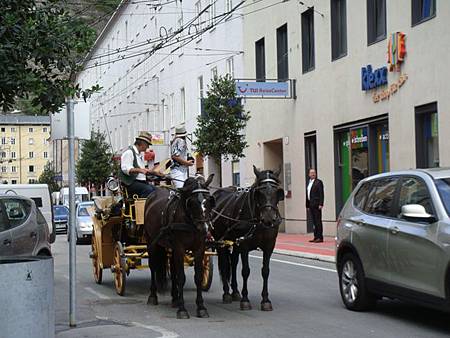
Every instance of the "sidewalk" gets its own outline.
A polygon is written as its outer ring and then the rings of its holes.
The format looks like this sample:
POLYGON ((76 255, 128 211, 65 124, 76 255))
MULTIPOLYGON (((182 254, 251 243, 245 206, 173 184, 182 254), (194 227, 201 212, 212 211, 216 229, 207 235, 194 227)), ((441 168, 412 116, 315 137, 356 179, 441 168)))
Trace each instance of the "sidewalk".
POLYGON ((323 243, 310 243, 309 240, 311 240, 313 236, 312 234, 296 234, 278 233, 277 241, 274 253, 319 260, 329 262, 335 262, 335 241, 334 237, 325 237, 323 243))

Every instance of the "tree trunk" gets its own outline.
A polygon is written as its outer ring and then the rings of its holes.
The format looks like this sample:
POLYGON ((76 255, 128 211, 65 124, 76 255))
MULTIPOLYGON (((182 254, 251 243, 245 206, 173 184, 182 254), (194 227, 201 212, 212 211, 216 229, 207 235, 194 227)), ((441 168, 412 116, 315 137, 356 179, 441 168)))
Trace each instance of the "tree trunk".
POLYGON ((214 178, 211 184, 211 186, 218 187, 222 187, 222 184, 221 161, 222 160, 211 157, 209 157, 208 160, 208 175, 213 174, 214 174, 214 178))

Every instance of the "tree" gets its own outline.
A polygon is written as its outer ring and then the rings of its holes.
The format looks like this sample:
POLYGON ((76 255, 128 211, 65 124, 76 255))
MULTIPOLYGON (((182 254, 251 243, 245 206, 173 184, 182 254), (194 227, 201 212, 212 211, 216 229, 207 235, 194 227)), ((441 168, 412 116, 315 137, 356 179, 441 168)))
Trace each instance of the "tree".
POLYGON ((60 189, 55 179, 56 175, 56 173, 53 168, 53 163, 49 161, 44 167, 44 169, 38 179, 39 183, 47 184, 48 185, 51 192, 59 191, 60 189))
MULTIPOLYGON (((82 95, 83 91, 74 81, 75 74, 81 69, 81 61, 92 45, 95 40, 96 32, 80 16, 72 15, 65 9, 66 1, 56 0, 1 0, 0 5, 0 75, 0 104, 3 111, 10 111, 15 105, 17 101, 21 100, 23 105, 31 108, 38 107, 41 113, 57 112, 64 103, 66 96, 82 95), (22 102, 28 100, 27 105, 22 102)), ((99 86, 95 86, 90 90, 98 90, 99 86)))
POLYGON ((76 165, 76 174, 78 183, 85 186, 93 184, 98 192, 100 187, 100 186, 104 184, 111 173, 112 175, 113 165, 112 154, 110 145, 105 141, 105 135, 99 132, 92 132, 90 140, 82 141, 80 157, 76 165))
POLYGON ((198 125, 194 133, 196 139, 193 143, 199 153, 213 160, 218 168, 217 173, 219 184, 221 183, 221 159, 236 159, 244 157, 243 151, 248 146, 242 131, 250 117, 249 113, 244 111, 243 107, 240 101, 236 96, 235 87, 235 81, 228 75, 225 76, 215 77, 208 88, 207 95, 203 102, 203 112, 198 118, 198 125))

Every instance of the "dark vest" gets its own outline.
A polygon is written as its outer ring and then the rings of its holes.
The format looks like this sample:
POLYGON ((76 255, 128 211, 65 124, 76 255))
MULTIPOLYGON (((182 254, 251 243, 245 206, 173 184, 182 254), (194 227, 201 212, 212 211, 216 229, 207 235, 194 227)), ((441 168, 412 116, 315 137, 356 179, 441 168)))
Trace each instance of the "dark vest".
MULTIPOLYGON (((118 176, 120 180, 124 185, 129 186, 136 180, 138 174, 134 174, 130 173, 129 175, 125 174, 119 167, 119 172, 118 176)), ((137 158, 136 153, 133 148, 133 147, 130 146, 129 149, 132 151, 133 155, 133 167, 136 168, 140 168, 137 162, 137 158)))

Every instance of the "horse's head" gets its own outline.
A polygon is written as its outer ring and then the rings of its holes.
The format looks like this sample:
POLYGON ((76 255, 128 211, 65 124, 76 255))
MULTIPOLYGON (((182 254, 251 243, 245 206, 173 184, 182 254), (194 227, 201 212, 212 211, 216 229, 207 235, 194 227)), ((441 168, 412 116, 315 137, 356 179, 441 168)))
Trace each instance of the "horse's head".
POLYGON ((211 216, 212 210, 215 205, 215 198, 209 193, 208 187, 212 180, 214 175, 212 173, 207 180, 200 176, 195 178, 191 177, 186 180, 182 189, 181 190, 182 197, 185 202, 185 212, 189 220, 195 225, 196 229, 202 232, 207 232, 211 221, 211 216))
POLYGON ((253 184, 254 192, 255 208, 259 221, 266 226, 274 227, 279 225, 282 220, 278 208, 279 201, 284 200, 284 191, 280 186, 279 176, 282 168, 276 171, 267 170, 259 171, 254 165, 253 167, 256 178, 254 185, 253 184))

